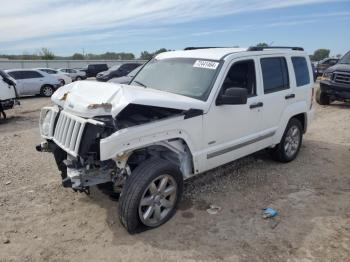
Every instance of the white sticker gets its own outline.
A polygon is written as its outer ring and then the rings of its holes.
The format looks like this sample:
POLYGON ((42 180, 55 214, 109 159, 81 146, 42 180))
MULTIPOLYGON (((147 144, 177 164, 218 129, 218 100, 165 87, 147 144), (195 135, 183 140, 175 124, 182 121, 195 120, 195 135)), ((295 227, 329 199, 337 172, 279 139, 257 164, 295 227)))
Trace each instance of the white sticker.
POLYGON ((214 70, 218 67, 219 63, 218 62, 208 61, 200 60, 196 60, 196 61, 193 66, 193 67, 209 69, 214 70))

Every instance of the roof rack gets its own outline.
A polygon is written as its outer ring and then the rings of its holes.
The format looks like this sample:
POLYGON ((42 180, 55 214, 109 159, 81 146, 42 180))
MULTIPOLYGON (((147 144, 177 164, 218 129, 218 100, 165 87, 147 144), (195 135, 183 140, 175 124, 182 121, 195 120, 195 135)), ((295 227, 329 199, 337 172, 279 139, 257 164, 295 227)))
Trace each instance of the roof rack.
POLYGON ((187 51, 188 50, 206 49, 217 48, 224 48, 222 47, 187 47, 183 49, 187 51))
POLYGON ((305 50, 301 47, 295 47, 279 46, 269 46, 265 47, 255 46, 251 46, 253 47, 249 47, 247 51, 263 51, 265 49, 289 49, 297 51, 303 51, 305 50))

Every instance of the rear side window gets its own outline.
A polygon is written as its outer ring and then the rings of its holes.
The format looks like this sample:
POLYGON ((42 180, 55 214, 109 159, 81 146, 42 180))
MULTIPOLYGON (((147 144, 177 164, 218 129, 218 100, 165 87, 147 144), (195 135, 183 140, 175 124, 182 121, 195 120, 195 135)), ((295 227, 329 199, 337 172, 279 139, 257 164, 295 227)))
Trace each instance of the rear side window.
POLYGON ((44 77, 41 74, 35 71, 22 71, 22 77, 23 75, 22 79, 26 79, 39 78, 44 77))
POLYGON ((270 58, 262 58, 260 61, 262 70, 264 89, 264 94, 275 92, 289 88, 289 78, 287 65, 285 57, 272 57, 270 58))
POLYGON ((306 57, 292 57, 292 61, 296 79, 296 83, 298 87, 301 86, 306 85, 310 83, 310 79, 309 72, 306 59, 304 58, 306 57))

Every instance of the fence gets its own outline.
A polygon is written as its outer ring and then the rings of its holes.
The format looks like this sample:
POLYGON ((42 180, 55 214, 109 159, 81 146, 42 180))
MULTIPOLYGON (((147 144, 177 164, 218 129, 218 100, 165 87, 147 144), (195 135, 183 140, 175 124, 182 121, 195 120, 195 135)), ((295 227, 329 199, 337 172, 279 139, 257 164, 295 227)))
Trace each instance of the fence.
POLYGON ((0 69, 19 69, 42 68, 52 68, 56 69, 61 68, 81 68, 85 67, 89 64, 107 64, 109 68, 114 65, 122 64, 128 62, 136 62, 134 61, 142 62, 146 62, 142 60, 0 60, 0 69))

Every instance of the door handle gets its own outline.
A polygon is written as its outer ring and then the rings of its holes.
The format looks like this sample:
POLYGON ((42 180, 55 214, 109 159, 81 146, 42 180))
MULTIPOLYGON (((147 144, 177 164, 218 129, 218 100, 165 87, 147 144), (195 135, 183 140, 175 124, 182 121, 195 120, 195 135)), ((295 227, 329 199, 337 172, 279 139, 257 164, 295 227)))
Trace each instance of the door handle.
POLYGON ((286 95, 285 98, 286 100, 289 99, 295 98, 295 94, 288 94, 290 95, 286 95))
POLYGON ((250 109, 258 108, 259 107, 263 107, 263 103, 261 102, 257 102, 259 103, 255 103, 250 105, 250 109))

